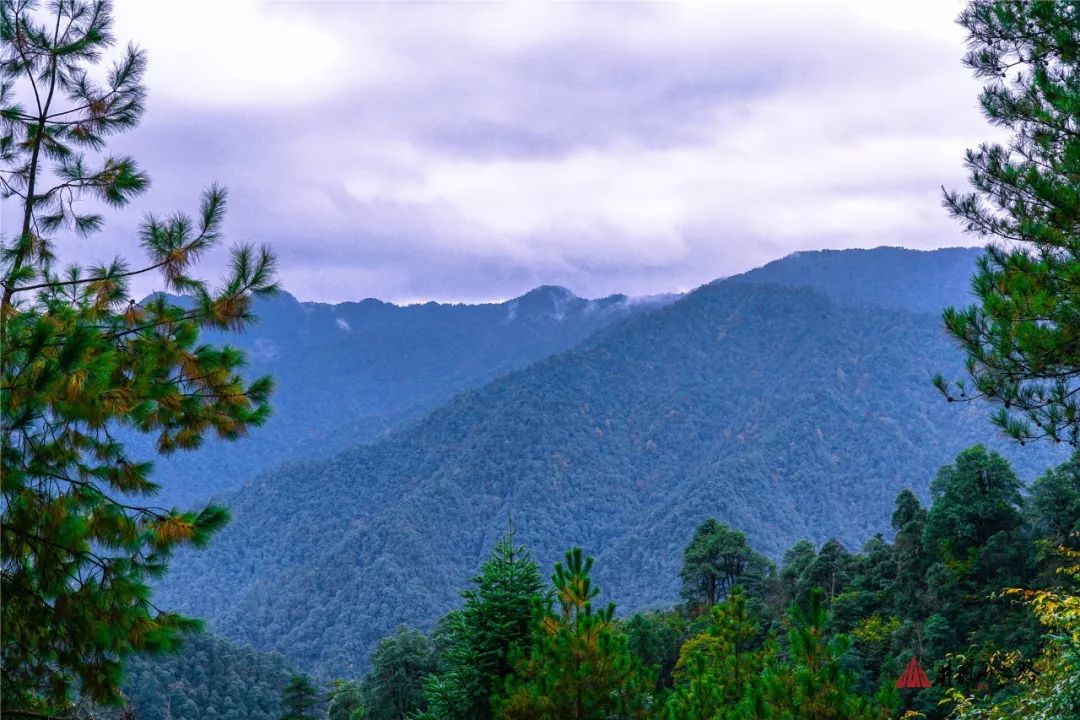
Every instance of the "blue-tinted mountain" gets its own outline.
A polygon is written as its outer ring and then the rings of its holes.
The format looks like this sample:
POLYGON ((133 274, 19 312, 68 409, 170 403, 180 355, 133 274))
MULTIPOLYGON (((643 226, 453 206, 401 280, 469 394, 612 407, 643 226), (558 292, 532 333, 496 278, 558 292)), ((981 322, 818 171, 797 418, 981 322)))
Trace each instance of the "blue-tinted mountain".
POLYGON ((821 290, 841 304, 865 304, 937 313, 947 306, 968 306, 974 301, 970 293, 970 279, 976 260, 982 252, 981 248, 950 248, 931 251, 921 251, 895 247, 880 247, 871 250, 859 249, 808 251, 798 252, 736 277, 731 281, 768 282, 794 287, 812 287, 821 290))
POLYGON ((258 473, 290 459, 328 456, 335 451, 371 441, 419 417, 456 394, 572 346, 611 323, 664 303, 664 297, 640 302, 618 295, 596 300, 580 299, 564 288, 544 286, 504 303, 474 305, 430 303, 400 306, 372 299, 335 305, 299 301, 285 293, 259 303, 254 310, 260 320, 242 334, 213 337, 248 350, 250 375, 272 374, 276 381, 273 417, 240 443, 209 442, 196 453, 180 453, 157 463, 157 480, 163 485, 165 503, 184 503, 231 490, 258 473))
MULTIPOLYGON (((546 565, 575 543, 598 555, 597 574, 606 596, 626 610, 674 601, 679 557, 695 525, 712 515, 746 531, 755 548, 775 556, 800 538, 838 538, 853 548, 887 526, 894 498, 906 486, 925 496, 933 473, 965 446, 994 440, 983 406, 946 403, 929 382, 934 372, 962 373, 962 357, 942 330, 939 314, 867 301, 868 285, 849 268, 829 266, 830 290, 789 287, 743 277, 712 283, 665 307, 602 329, 580 345, 459 395, 428 417, 372 445, 357 447, 320 462, 290 464, 259 476, 229 499, 236 518, 206 553, 181 557, 160 594, 165 605, 210 618, 213 629, 231 639, 283 653, 300 667, 330 676, 358 674, 374 642, 402 622, 427 627, 457 602, 457 594, 509 520, 546 565)), ((1054 460, 1047 449, 1010 454, 1028 477, 1054 460)), ((891 259, 892 251, 822 256, 826 263, 861 267, 877 253, 891 259)), ((919 279, 941 276, 914 267, 903 302, 918 296, 919 279)), ((956 269, 960 284, 971 269, 956 269)))

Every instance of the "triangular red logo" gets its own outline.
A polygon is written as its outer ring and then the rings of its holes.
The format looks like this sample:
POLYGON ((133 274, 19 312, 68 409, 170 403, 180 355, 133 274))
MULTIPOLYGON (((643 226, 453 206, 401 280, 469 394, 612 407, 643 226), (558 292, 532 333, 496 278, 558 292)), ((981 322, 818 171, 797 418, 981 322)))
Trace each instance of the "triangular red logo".
POLYGON ((921 667, 913 655, 896 684, 896 688, 930 688, 931 684, 926 674, 921 667))

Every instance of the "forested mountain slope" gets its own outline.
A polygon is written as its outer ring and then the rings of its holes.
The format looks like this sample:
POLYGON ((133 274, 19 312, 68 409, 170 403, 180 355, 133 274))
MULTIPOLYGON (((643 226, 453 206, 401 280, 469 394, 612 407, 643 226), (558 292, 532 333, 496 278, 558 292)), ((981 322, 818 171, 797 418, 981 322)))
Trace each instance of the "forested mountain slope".
POLYGON ((276 720, 280 719, 279 697, 292 672, 281 657, 235 646, 207 634, 192 634, 187 636, 182 649, 177 653, 133 658, 125 669, 124 694, 131 704, 138 720, 276 720))
POLYGON ((259 320, 243 333, 209 337, 247 350, 250 376, 269 374, 275 378, 274 413, 268 423, 237 444, 210 441, 196 453, 180 453, 157 461, 155 478, 163 487, 163 504, 187 503, 237 488, 243 481, 286 460, 325 457, 341 449, 368 442, 438 406, 458 392, 481 385, 495 377, 572 346, 612 322, 669 301, 662 297, 638 301, 617 295, 593 301, 579 298, 563 288, 546 286, 504 303, 473 305, 428 304, 400 306, 371 299, 335 305, 301 302, 284 293, 255 305, 259 320))
MULTIPOLYGON (((428 418, 374 445, 353 449, 321 462, 289 465, 259 477, 230 499, 236 518, 206 552, 179 559, 160 595, 165 605, 210 618, 212 627, 227 637, 281 652, 303 668, 331 675, 357 675, 373 642, 403 621, 426 627, 456 602, 456 594, 511 517, 523 539, 547 565, 573 543, 597 553, 600 584, 624 610, 674 600, 679 555, 696 523, 712 515, 746 531, 755 548, 775 555, 799 539, 838 537, 853 548, 887 524, 897 490, 909 486, 924 495, 935 470, 968 445, 986 440, 990 432, 981 407, 946 403, 929 383, 933 372, 961 373, 959 354, 944 336, 938 315, 881 307, 840 305, 823 292, 740 280, 709 284, 671 305, 604 330, 580 346, 459 396, 428 418)), ((1047 451, 1015 455, 1020 472, 1028 476, 1055 460, 1047 451)))
MULTIPOLYGON (((337 451, 371 441, 418 418, 464 390, 479 387, 497 376, 572 347, 612 322, 671 302, 676 295, 634 300, 620 294, 597 300, 581 299, 562 287, 543 286, 504 303, 473 305, 429 304, 400 306, 371 299, 334 305, 298 301, 286 293, 257 304, 258 321, 244 333, 210 338, 246 349, 250 376, 270 374, 277 380, 273 417, 241 443, 223 444, 212 439, 196 454, 181 453, 157 461, 156 479, 163 485, 163 504, 185 504, 234 489, 246 480, 285 461, 326 457, 337 451)), ((979 250, 968 248, 922 252, 897 248, 796 253, 731 280, 772 283, 820 288, 840 303, 863 303, 935 311, 949 304, 967 304, 968 278, 979 250)))

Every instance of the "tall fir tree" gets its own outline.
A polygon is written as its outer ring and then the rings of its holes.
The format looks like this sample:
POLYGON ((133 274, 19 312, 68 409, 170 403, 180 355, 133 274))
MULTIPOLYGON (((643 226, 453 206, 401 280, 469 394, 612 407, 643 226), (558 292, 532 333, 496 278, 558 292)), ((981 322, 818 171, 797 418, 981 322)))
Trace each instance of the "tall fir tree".
POLYGON ((951 400, 987 399, 997 406, 994 422, 1021 443, 1044 437, 1076 446, 1080 441, 1080 157, 1080 76, 1080 8, 1070 0, 973 0, 958 19, 969 35, 965 62, 985 84, 979 101, 989 123, 1010 133, 1007 142, 984 144, 966 153, 972 191, 945 193, 945 205, 968 231, 990 242, 972 281, 977 305, 945 311, 945 325, 967 353, 970 382, 951 384, 939 377, 936 381, 951 400))
POLYGON ((447 648, 443 661, 444 671, 430 678, 425 685, 425 697, 430 708, 423 717, 433 720, 487 720, 493 717, 492 697, 512 670, 510 655, 529 651, 533 609, 543 593, 543 582, 537 564, 526 547, 515 543, 515 530, 511 527, 496 543, 488 559, 463 595, 465 605, 462 611, 451 616, 447 648))
POLYGON ((591 579, 592 558, 586 558, 580 547, 567 551, 564 563, 557 563, 553 577, 554 593, 538 610, 533 628, 534 635, 529 652, 519 656, 514 673, 508 678, 504 692, 497 702, 498 715, 506 720, 614 720, 646 717, 649 711, 653 681, 631 655, 615 621, 613 604, 597 609, 592 604, 599 591, 591 579))
POLYGON ((103 0, 57 0, 40 9, 33 0, 0 0, 0 181, 6 212, 17 214, 18 235, 4 239, 0 259, 0 434, 2 586, 2 710, 50 715, 65 711, 76 690, 94 701, 117 702, 124 658, 133 652, 170 650, 196 622, 152 606, 148 582, 164 573, 169 555, 178 545, 203 545, 226 520, 225 509, 212 505, 192 511, 158 509, 147 500, 158 489, 150 479, 152 464, 127 452, 116 431, 123 429, 155 435, 160 453, 197 448, 208 433, 233 440, 268 417, 269 378, 246 382, 238 375, 245 358, 236 349, 199 344, 200 328, 239 330, 250 320, 251 297, 274 292, 273 257, 267 250, 241 246, 233 249, 231 273, 216 291, 190 273, 195 261, 220 242, 226 193, 216 186, 205 193, 198 216, 147 217, 138 237, 149 258, 143 267, 131 267, 122 259, 86 269, 61 266, 57 256, 58 233, 67 230, 84 237, 102 228, 103 217, 84 208, 91 199, 121 209, 147 188, 148 178, 131 157, 104 154, 108 137, 136 126, 144 111, 146 54, 130 45, 107 73, 95 68, 113 42, 111 5, 103 0), (164 290, 189 295, 191 303, 179 306, 161 294, 140 303, 128 298, 128 281, 146 273, 160 273, 164 290))
POLYGON ((292 675, 282 691, 281 706, 281 720, 316 720, 317 716, 318 696, 318 691, 308 676, 301 674, 292 675))
POLYGON ((394 634, 381 640, 372 654, 371 667, 360 686, 365 709, 364 717, 371 720, 402 720, 427 710, 424 695, 424 684, 428 677, 439 672, 438 658, 430 639, 420 631, 400 625, 394 634))

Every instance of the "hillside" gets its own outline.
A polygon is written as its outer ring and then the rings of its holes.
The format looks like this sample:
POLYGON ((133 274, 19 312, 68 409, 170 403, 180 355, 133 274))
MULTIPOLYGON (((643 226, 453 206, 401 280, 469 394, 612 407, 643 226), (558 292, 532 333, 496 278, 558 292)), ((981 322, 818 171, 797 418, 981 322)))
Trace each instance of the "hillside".
MULTIPOLYGON (((248 375, 272 374, 277 383, 272 419, 240 443, 220 443, 211 438, 197 454, 180 454, 158 460, 156 477, 163 487, 163 504, 186 504, 238 488, 244 481, 285 461, 323 458, 341 450, 374 440, 423 416, 461 391, 477 388, 498 376, 570 348, 612 322, 671 302, 676 295, 634 300, 620 294, 596 300, 581 299, 562 287, 543 286, 507 302, 475 305, 430 303, 402 306, 371 299, 334 305, 298 301, 286 292, 256 305, 258 321, 243 333, 208 338, 242 347, 249 355, 248 375)), ((797 253, 727 281, 765 282, 818 288, 841 304, 866 304, 935 311, 949 304, 967 303, 968 276, 980 250, 961 248, 924 252, 895 248, 797 253)))
POLYGON ((225 720, 277 720, 280 716, 279 697, 292 672, 281 657, 234 646, 210 635, 193 634, 186 637, 182 650, 178 653, 153 656, 135 656, 125 668, 124 693, 139 720, 203 720, 214 718, 225 720))
MULTIPOLYGON (((853 548, 886 525, 897 490, 910 486, 923 496, 936 469, 964 447, 987 439, 990 430, 980 407, 945 403, 928 381, 934 371, 960 373, 960 359, 934 314, 871 306, 852 293, 853 306, 841 305, 821 291, 747 282, 745 278, 710 284, 663 309, 617 324, 577 347, 457 397, 425 419, 371 446, 354 448, 325 461, 285 466, 255 479, 230 499, 236 519, 206 552, 178 560, 160 595, 166 605, 209 618, 216 632, 259 648, 280 651, 301 667, 330 675, 356 675, 373 643, 402 621, 426 627, 456 602, 456 594, 510 518, 546 565, 573 543, 598 551, 598 580, 608 596, 626 610, 673 600, 679 555, 695 525, 711 514, 746 531, 755 547, 774 556, 801 537, 819 541, 835 536, 853 548)), ((1026 477, 1054 460, 1046 451, 1016 454, 1017 467, 1026 477)))
POLYGON ((479 386, 497 376, 573 346, 602 327, 645 309, 664 304, 665 297, 635 302, 622 295, 587 301, 559 287, 540 287, 514 300, 496 304, 452 305, 434 303, 400 306, 371 299, 335 305, 300 302, 285 292, 254 307, 259 320, 243 333, 208 337, 246 349, 250 375, 271 374, 275 379, 274 413, 268 423, 237 444, 210 440, 196 453, 181 453, 157 461, 156 479, 163 485, 164 504, 187 503, 234 489, 253 476, 286 460, 325 457, 341 449, 370 441, 417 418, 462 390, 479 386))

